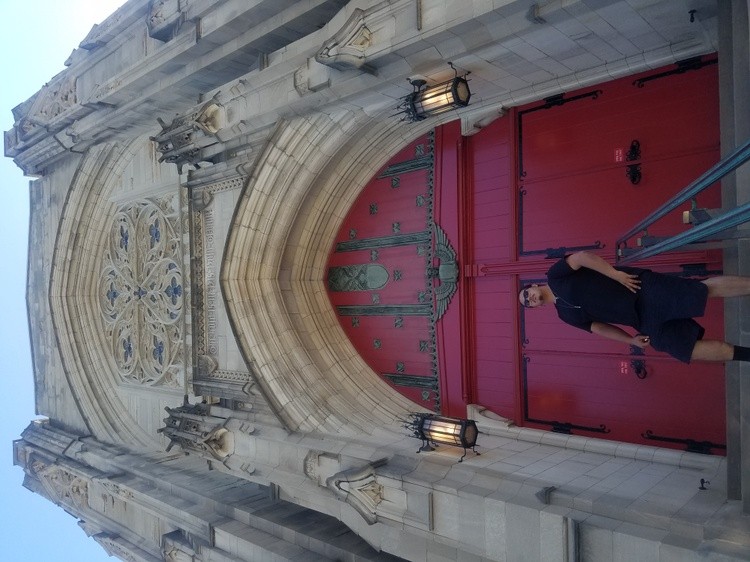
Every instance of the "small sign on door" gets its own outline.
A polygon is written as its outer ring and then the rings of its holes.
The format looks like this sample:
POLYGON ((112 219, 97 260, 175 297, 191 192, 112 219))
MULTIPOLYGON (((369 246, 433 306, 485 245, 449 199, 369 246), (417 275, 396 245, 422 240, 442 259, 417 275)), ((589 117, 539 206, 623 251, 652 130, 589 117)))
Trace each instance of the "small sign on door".
POLYGON ((624 148, 615 148, 614 154, 615 158, 615 162, 618 163, 624 162, 625 158, 624 148))

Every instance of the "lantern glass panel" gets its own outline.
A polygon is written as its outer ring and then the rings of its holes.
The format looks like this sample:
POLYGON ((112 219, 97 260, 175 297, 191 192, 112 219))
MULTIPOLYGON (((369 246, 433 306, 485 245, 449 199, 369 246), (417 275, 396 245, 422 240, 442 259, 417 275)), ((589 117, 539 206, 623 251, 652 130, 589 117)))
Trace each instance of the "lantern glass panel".
POLYGON ((467 106, 471 95, 469 89, 467 80, 462 77, 457 77, 449 81, 426 88, 416 93, 413 100, 413 109, 414 113, 422 118, 438 115, 455 108, 467 106))
POLYGON ((437 416, 424 418, 422 425, 422 431, 426 439, 433 442, 438 443, 467 448, 474 447, 478 433, 475 422, 471 420, 448 418, 437 416))

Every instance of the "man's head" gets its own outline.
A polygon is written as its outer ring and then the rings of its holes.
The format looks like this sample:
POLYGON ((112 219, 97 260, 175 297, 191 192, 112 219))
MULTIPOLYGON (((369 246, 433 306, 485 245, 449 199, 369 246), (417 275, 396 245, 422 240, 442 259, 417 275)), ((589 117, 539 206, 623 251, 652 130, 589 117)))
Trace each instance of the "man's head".
POLYGON ((519 301, 525 308, 534 308, 546 304, 546 292, 544 289, 546 285, 531 284, 523 287, 519 294, 519 301))

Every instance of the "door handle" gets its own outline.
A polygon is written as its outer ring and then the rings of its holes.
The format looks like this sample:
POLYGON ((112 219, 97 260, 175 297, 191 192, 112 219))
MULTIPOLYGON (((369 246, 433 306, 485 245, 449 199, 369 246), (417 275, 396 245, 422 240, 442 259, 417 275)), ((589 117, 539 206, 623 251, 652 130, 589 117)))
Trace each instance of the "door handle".
POLYGON ((637 378, 641 379, 645 379, 648 374, 645 362, 645 360, 637 359, 633 359, 635 360, 631 360, 630 365, 634 372, 637 378))
POLYGON ((642 175, 641 168, 641 164, 636 162, 641 160, 641 147, 640 142, 636 139, 631 142, 630 148, 626 156, 626 162, 635 162, 626 167, 626 175, 630 180, 633 185, 637 185, 641 181, 642 175))

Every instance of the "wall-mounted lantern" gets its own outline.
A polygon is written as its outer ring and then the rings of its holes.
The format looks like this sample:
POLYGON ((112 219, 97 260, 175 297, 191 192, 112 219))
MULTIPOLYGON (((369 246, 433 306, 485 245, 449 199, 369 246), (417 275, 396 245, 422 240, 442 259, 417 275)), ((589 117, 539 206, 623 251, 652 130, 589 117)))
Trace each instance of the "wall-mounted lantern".
POLYGON ((414 437, 422 440, 423 444, 418 452, 433 451, 435 446, 442 444, 464 448, 464 453, 459 462, 465 457, 468 449, 472 449, 476 455, 480 455, 475 449, 479 432, 475 422, 469 419, 453 418, 434 414, 416 413, 411 415, 411 421, 405 426, 411 430, 414 437))
POLYGON ((411 122, 415 122, 459 108, 468 106, 471 96, 469 85, 466 77, 469 73, 459 76, 453 64, 449 63, 456 75, 450 80, 434 85, 428 86, 425 79, 408 79, 413 88, 413 92, 403 98, 398 108, 405 116, 404 119, 411 122))

